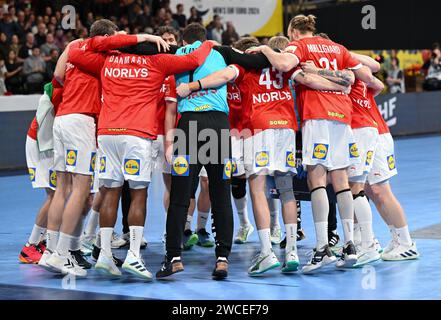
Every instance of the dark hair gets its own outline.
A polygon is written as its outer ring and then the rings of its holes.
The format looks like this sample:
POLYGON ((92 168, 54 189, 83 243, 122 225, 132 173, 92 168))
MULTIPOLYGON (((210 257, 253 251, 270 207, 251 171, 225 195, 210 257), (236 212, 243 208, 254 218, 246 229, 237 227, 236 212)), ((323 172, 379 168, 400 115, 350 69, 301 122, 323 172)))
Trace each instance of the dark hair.
POLYGON ((441 49, 441 45, 437 42, 436 42, 432 44, 432 50, 439 49, 441 49))
POLYGON ((400 65, 400 61, 399 60, 397 57, 392 57, 391 60, 392 61, 390 62, 395 61, 396 65, 399 66, 400 65))
POLYGON ((331 40, 329 36, 325 33, 319 33, 317 34, 316 35, 316 36, 329 40, 331 40))
POLYGON ((183 39, 186 43, 191 44, 197 41, 205 41, 207 38, 207 32, 205 28, 205 27, 198 23, 190 23, 184 30, 182 36, 183 39))
POLYGON ((96 21, 95 21, 90 28, 90 37, 99 36, 109 35, 113 35, 118 29, 118 27, 111 21, 107 19, 101 19, 96 21))
POLYGON ((244 37, 234 43, 233 44, 233 48, 237 49, 241 51, 245 51, 250 48, 253 47, 259 46, 260 44, 257 38, 253 37, 244 37))
POLYGON ((298 15, 293 18, 292 18, 290 22, 289 27, 291 30, 295 29, 300 31, 301 34, 304 34, 308 32, 313 32, 313 34, 316 30, 315 26, 316 24, 316 17, 313 15, 307 15, 309 16, 302 15, 298 15))
POLYGON ((157 33, 158 36, 161 36, 166 33, 173 34, 175 38, 176 42, 179 42, 179 32, 174 28, 170 26, 162 26, 158 28, 157 33))

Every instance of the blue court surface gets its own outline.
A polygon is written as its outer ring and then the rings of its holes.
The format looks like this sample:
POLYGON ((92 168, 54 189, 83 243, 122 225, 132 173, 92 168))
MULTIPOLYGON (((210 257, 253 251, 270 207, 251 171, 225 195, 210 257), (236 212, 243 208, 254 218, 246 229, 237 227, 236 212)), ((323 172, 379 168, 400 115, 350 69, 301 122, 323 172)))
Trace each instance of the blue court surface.
MULTIPOLYGON (((227 281, 217 282, 210 278, 215 259, 213 250, 196 247, 184 254, 185 271, 168 280, 145 283, 126 275, 119 280, 107 280, 91 269, 87 278, 74 280, 51 274, 33 265, 23 265, 18 262, 18 255, 21 247, 26 241, 34 221, 34 216, 44 197, 42 192, 32 190, 28 177, 22 174, 2 175, 0 179, 0 210, 1 214, 0 235, 0 298, 7 299, 187 299, 191 300, 206 299, 308 299, 441 299, 441 256, 439 252, 441 243, 441 168, 439 164, 441 157, 441 136, 430 136, 396 140, 396 152, 399 175, 392 180, 392 187, 407 213, 410 229, 417 235, 416 240, 421 256, 420 260, 404 262, 379 262, 363 269, 336 270, 334 266, 329 266, 317 274, 308 276, 299 274, 283 275, 277 269, 259 278, 250 278, 246 272, 252 258, 259 246, 256 233, 252 234, 251 242, 245 245, 234 245, 230 261, 230 276, 227 281)), ((149 269, 153 272, 157 271, 163 258, 164 251, 161 238, 164 228, 164 213, 162 207, 162 181, 160 176, 156 176, 149 193, 148 215, 145 234, 149 244, 142 254, 149 269)), ((314 242, 314 234, 309 203, 303 203, 303 225, 308 238, 299 243, 299 252, 302 265, 306 263, 314 242)), ((387 228, 374 208, 374 231, 384 247, 390 239, 387 228)), ((125 250, 121 249, 114 252, 121 258, 125 258, 125 250)), ((283 260, 283 252, 276 248, 276 254, 283 260)), ((122 227, 118 223, 117 232, 122 227)))

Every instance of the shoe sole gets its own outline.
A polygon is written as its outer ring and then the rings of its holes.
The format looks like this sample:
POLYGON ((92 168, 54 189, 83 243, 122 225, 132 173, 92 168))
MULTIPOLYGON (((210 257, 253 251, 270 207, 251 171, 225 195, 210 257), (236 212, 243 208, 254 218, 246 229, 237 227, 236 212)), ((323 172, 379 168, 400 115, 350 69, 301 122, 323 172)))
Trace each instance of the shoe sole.
POLYGON ((138 278, 142 279, 149 282, 153 281, 153 276, 151 277, 147 277, 139 273, 135 270, 123 264, 122 269, 125 271, 137 277, 138 278))
POLYGON ((279 240, 281 241, 277 240, 278 241, 271 240, 272 245, 280 245, 280 243, 281 243, 283 239, 279 240))
POLYGON ((111 273, 108 268, 106 268, 103 266, 99 264, 98 264, 96 265, 95 266, 95 270, 102 275, 107 277, 114 278, 120 278, 122 274, 116 275, 118 274, 111 273))
POLYGON ((381 257, 381 260, 386 261, 391 261, 393 262, 402 261, 415 260, 419 258, 420 256, 421 255, 416 255, 418 256, 406 257, 407 258, 401 257, 396 259, 392 258, 388 258, 386 259, 383 257, 381 257))
POLYGON ((36 264, 40 267, 52 273, 60 274, 62 273, 61 270, 58 269, 48 265, 36 264))
POLYGON ((208 242, 204 243, 198 242, 197 245, 204 248, 210 248, 214 247, 214 243, 212 242, 208 242))
POLYGON ((171 274, 163 276, 160 276, 160 278, 157 274, 156 276, 156 279, 159 280, 165 279, 173 275, 184 271, 184 269, 183 269, 176 271, 171 273, 171 274))
POLYGON ((19 259, 20 263, 27 264, 38 264, 39 261, 33 261, 24 257, 21 255, 19 255, 19 259))
POLYGON ((213 273, 212 276, 213 279, 216 280, 223 280, 227 278, 228 277, 228 273, 227 272, 225 273, 224 272, 217 274, 213 273))
POLYGON ((280 262, 277 263, 261 271, 257 272, 250 273, 248 274, 252 277, 261 275, 267 272, 280 267, 281 266, 280 262))
POLYGON ((369 259, 366 261, 360 263, 356 263, 351 267, 354 268, 359 268, 371 263, 375 262, 381 259, 381 258, 379 255, 377 258, 373 258, 369 259))
POLYGON ((248 232, 245 238, 245 240, 243 240, 236 238, 234 241, 235 244, 243 244, 247 243, 249 238, 254 231, 255 231, 254 227, 251 226, 251 227, 248 232))
POLYGON ((300 265, 298 261, 290 261, 288 262, 287 262, 285 267, 283 268, 282 269, 282 273, 287 273, 299 271, 298 270, 299 265, 300 265))
POLYGON ((327 258, 327 260, 325 261, 323 260, 321 264, 317 267, 313 269, 309 270, 302 269, 301 273, 302 272, 304 274, 311 274, 315 272, 317 270, 321 269, 321 268, 333 263, 337 261, 336 257, 335 256, 331 258, 327 258))

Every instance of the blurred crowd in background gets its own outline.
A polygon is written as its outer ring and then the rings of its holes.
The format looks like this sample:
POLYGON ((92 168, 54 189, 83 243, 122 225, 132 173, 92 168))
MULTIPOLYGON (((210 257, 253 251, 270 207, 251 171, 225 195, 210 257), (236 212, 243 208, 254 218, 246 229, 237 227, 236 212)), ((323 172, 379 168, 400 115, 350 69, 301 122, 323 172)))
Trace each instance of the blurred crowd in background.
MULTIPOLYGON (((170 7, 170 0, 107 0, 89 1, 73 0, 69 2, 77 9, 74 29, 62 29, 63 16, 60 5, 53 5, 58 1, 38 0, 26 0, 4 1, 0 0, 0 95, 41 93, 45 82, 52 78, 58 57, 68 42, 78 38, 85 38, 92 23, 98 18, 108 18, 118 25, 119 29, 132 33, 155 33, 160 26, 170 26, 181 32, 187 24, 194 22, 202 23, 202 17, 203 13, 192 7, 189 14, 184 14, 189 10, 179 3, 176 7, 170 7)), ((378 60, 385 63, 381 77, 387 85, 389 93, 406 92, 405 73, 400 67, 400 61, 393 49, 386 60, 379 54, 378 60)), ((419 74, 425 76, 424 85, 424 90, 441 90, 441 53, 439 44, 434 44, 429 56, 426 57, 424 66, 418 69, 419 74)), ((220 16, 214 15, 212 21, 207 26, 208 38, 224 45, 230 45, 244 35, 239 35, 231 22, 223 20, 220 16)), ((260 42, 264 44, 268 43, 268 38, 260 38, 260 42)))

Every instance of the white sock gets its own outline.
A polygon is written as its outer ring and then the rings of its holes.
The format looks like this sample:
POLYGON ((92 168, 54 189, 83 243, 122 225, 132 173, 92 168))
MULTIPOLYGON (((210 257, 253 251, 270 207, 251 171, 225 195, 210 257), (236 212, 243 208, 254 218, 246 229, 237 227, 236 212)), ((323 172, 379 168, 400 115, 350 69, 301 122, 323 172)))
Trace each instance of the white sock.
POLYGON ((362 248, 366 249, 372 246, 374 237, 373 233, 372 224, 372 212, 367 197, 358 197, 353 201, 354 203, 355 215, 357 219, 360 230, 361 238, 361 242, 362 248))
POLYGON ((100 232, 101 238, 100 243, 101 241, 101 250, 104 251, 107 256, 111 256, 112 251, 111 250, 111 245, 112 237, 114 230, 114 228, 108 227, 106 228, 100 228, 100 232))
POLYGON ((263 230, 258 230, 258 235, 260 240, 261 246, 261 252, 262 254, 266 254, 270 252, 272 249, 271 240, 270 229, 261 229, 263 230))
POLYGON ((69 256, 69 250, 71 250, 72 245, 72 241, 73 243, 75 237, 71 235, 64 233, 60 232, 59 237, 59 239, 56 250, 59 254, 65 256, 69 256))
POLYGON ((399 228, 395 228, 395 230, 399 244, 407 246, 411 246, 412 245, 412 241, 409 230, 407 224, 405 227, 399 228))
POLYGON ((187 215, 187 219, 185 225, 185 229, 183 230, 191 230, 192 218, 194 217, 190 215, 187 215))
POLYGON ((297 224, 287 224, 285 225, 286 235, 286 252, 296 251, 297 253, 297 243, 296 245, 297 239, 297 224))
POLYGON ((353 241, 354 219, 354 203, 352 194, 350 190, 342 192, 337 195, 337 201, 338 209, 343 227, 344 235, 344 241, 346 245, 349 241, 353 241))
POLYGON ((53 252, 54 251, 56 250, 58 242, 59 236, 59 232, 57 231, 47 230, 46 236, 47 242, 47 249, 48 249, 53 252))
POLYGON ((240 225, 243 227, 249 226, 250 224, 248 216, 247 207, 247 196, 244 197, 239 199, 233 198, 234 200, 234 202, 237 212, 240 221, 240 225))
POLYGON ((197 225, 197 231, 201 230, 206 228, 207 220, 208 220, 209 212, 205 212, 201 211, 198 210, 197 225))
POLYGON ((131 226, 129 227, 130 231, 130 250, 134 253, 136 257, 140 257, 140 249, 144 231, 144 227, 140 226, 131 226))
POLYGON ((392 240, 398 241, 396 231, 395 232, 395 227, 392 225, 388 225, 389 230, 391 234, 392 240))
POLYGON ((32 231, 29 237, 28 242, 29 244, 33 244, 37 245, 39 243, 42 236, 46 231, 46 228, 41 227, 35 224, 34 225, 32 231))
POLYGON ((77 251, 81 249, 81 237, 76 236, 72 236, 71 242, 71 246, 69 250, 73 251, 77 251))
POLYGON ((85 236, 89 237, 93 237, 95 235, 99 222, 99 212, 92 209, 89 212, 89 218, 86 225, 84 229, 84 232, 85 236))
POLYGON ((353 237, 354 239, 354 243, 358 245, 359 244, 361 243, 361 236, 360 227, 358 223, 354 223, 354 233, 353 237))
POLYGON ((277 199, 269 198, 268 201, 269 208, 270 212, 271 222, 271 230, 278 227, 280 228, 279 217, 279 200, 277 199))
POLYGON ((328 226, 329 204, 326 189, 320 188, 311 193, 311 201, 312 209, 317 241, 316 245, 316 249, 319 250, 323 248, 323 246, 328 245, 328 226))
POLYGON ((101 248, 101 234, 99 229, 97 233, 96 232, 96 237, 95 246, 99 248, 101 248))

